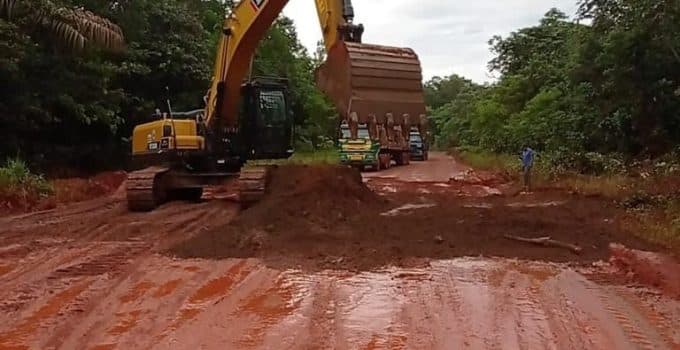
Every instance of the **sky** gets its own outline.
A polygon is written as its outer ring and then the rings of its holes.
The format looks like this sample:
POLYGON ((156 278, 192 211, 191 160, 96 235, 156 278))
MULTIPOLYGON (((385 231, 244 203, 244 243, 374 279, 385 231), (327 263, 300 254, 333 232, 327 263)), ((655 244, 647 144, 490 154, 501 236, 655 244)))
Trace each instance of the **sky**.
MULTIPOLYGON (((435 76, 445 76, 455 73, 479 83, 494 81, 494 77, 488 72, 487 63, 493 57, 489 49, 488 40, 496 34, 504 36, 520 28, 535 25, 550 8, 555 7, 572 17, 576 11, 576 0, 352 0, 355 11, 355 23, 362 23, 365 28, 363 42, 367 43, 412 48, 419 55, 425 80, 435 76)), ((313 0, 290 0, 283 14, 293 19, 296 24, 299 38, 312 54, 315 50, 317 41, 322 39, 313 0)))

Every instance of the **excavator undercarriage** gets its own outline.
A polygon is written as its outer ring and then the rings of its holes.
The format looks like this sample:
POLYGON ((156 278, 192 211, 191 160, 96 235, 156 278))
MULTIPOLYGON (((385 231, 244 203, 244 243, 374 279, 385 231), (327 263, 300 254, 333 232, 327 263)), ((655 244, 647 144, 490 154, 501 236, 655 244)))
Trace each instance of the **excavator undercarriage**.
POLYGON ((239 201, 242 208, 246 209, 259 201, 265 196, 270 172, 271 166, 260 166, 243 169, 238 173, 209 173, 205 174, 174 171, 166 167, 155 166, 132 172, 128 175, 126 191, 128 206, 129 210, 139 212, 151 211, 166 202, 171 200, 192 201, 199 201, 203 194, 203 187, 211 184, 220 185, 224 180, 238 176, 239 201))

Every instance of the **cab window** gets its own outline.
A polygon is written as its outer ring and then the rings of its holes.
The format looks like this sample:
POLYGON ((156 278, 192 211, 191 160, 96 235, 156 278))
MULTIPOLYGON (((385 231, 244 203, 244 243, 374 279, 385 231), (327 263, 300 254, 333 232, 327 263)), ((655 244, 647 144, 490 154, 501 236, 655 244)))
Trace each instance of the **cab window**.
POLYGON ((282 91, 260 91, 259 106, 265 124, 280 124, 285 122, 286 118, 286 104, 285 97, 282 91))

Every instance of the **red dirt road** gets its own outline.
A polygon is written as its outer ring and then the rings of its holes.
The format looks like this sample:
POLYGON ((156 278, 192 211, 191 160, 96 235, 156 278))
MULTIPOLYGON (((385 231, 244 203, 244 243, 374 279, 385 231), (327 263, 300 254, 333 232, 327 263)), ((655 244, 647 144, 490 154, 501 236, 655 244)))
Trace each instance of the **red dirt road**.
MULTIPOLYGON (((300 267, 273 264, 262 258, 182 259, 164 254, 167 248, 206 232, 226 225, 238 215, 236 203, 215 199, 199 204, 171 203, 150 214, 128 214, 120 198, 114 196, 50 211, 0 219, 0 349, 680 349, 680 303, 658 290, 633 283, 608 263, 586 264, 575 257, 573 262, 560 263, 489 257, 411 258, 405 263, 347 269, 340 258, 334 268, 310 269, 301 262, 300 267)), ((447 158, 435 155, 434 160, 408 168, 391 169, 389 174, 411 180, 414 172, 426 174, 429 167, 437 169, 429 179, 429 188, 397 181, 383 194, 405 200, 428 195, 419 189, 452 189, 448 195, 457 200, 459 186, 448 183, 449 169, 463 169, 447 158)), ((458 200, 477 208, 459 215, 478 216, 486 208, 490 198, 465 195, 458 200)), ((536 198, 511 198, 491 204, 523 203, 529 211, 536 198)), ((377 179, 376 191, 390 185, 386 179, 377 179)))
POLYGON ((435 182, 446 183, 453 177, 464 175, 470 168, 463 164, 456 162, 452 157, 440 152, 431 152, 429 161, 425 162, 417 161, 412 161, 410 165, 406 167, 395 167, 379 172, 369 172, 364 174, 364 177, 369 179, 374 178, 391 178, 409 182, 435 182))

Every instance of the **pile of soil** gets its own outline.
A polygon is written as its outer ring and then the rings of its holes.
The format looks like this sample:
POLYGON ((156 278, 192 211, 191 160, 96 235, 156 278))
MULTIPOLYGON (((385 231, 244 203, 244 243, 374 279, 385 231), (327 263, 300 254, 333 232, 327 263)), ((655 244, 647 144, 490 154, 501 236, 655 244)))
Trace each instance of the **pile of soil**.
POLYGON ((236 219, 226 226, 204 232, 172 248, 170 254, 190 258, 226 258, 233 257, 244 258, 251 257, 296 259, 301 255, 315 257, 324 257, 336 250, 340 251, 342 245, 355 240, 357 232, 355 228, 365 226, 365 220, 375 217, 390 207, 390 202, 373 192, 363 183, 361 175, 357 170, 349 167, 326 165, 317 166, 295 165, 287 165, 276 168, 272 171, 267 194, 264 199, 249 209, 242 212, 236 219))
POLYGON ((650 245, 636 238, 622 227, 621 210, 600 199, 566 195, 561 192, 536 194, 532 196, 496 196, 480 198, 433 193, 416 196, 379 196, 364 185, 359 174, 353 169, 331 166, 285 166, 273 172, 268 196, 227 225, 203 232, 171 248, 168 254, 184 258, 259 258, 272 267, 281 268, 371 270, 388 265, 409 266, 421 264, 428 260, 480 255, 565 262, 589 263, 609 258, 609 243, 616 242, 638 249, 654 249, 650 245), (583 251, 579 256, 566 249, 539 246, 508 240, 505 235, 533 238, 549 236, 556 240, 581 246, 583 251))
POLYGON ((265 229, 273 234, 315 228, 329 229, 345 223, 359 212, 382 210, 388 202, 374 193, 364 184, 360 173, 355 168, 327 165, 317 166, 289 165, 273 169, 267 188, 269 192, 263 200, 245 212, 232 225, 244 229, 265 229))

